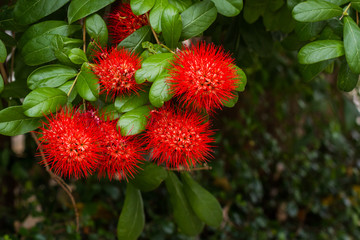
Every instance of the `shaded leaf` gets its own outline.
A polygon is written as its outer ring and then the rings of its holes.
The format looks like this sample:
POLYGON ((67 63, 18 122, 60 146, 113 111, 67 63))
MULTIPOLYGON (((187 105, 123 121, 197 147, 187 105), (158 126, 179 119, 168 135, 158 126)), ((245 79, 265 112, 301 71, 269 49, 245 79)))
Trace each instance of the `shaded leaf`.
POLYGON ((352 72, 347 63, 344 59, 341 64, 340 69, 338 74, 337 85, 338 88, 343 91, 348 92, 352 90, 356 87, 359 78, 359 74, 356 74, 352 72))
POLYGON ((155 189, 167 178, 168 174, 166 170, 162 167, 155 164, 149 162, 146 162, 140 166, 144 170, 139 170, 134 179, 130 180, 131 183, 137 188, 142 191, 146 192, 151 191, 155 189))
POLYGON ((129 96, 118 96, 116 97, 114 105, 118 112, 119 111, 121 113, 130 111, 141 106, 142 106, 147 103, 149 98, 148 96, 148 92, 146 91, 140 91, 139 93, 135 93, 129 96))
POLYGON ((356 23, 355 23, 351 17, 345 15, 344 20, 344 46, 346 59, 349 66, 352 71, 353 72, 359 74, 360 72, 360 29, 356 23))
POLYGON ((243 0, 211 0, 215 5, 217 9, 218 12, 223 15, 229 17, 233 17, 239 14, 243 7, 243 0))
POLYGON ((150 41, 151 39, 151 30, 150 26, 143 26, 134 32, 118 44, 118 48, 121 47, 131 50, 131 52, 140 53, 142 50, 141 44, 145 41, 150 41))
POLYGON ((0 63, 4 63, 6 61, 7 55, 7 51, 4 43, 0 40, 0 63))
POLYGON ((23 134, 34 130, 40 126, 41 125, 38 118, 31 118, 27 116, 24 115, 22 106, 11 106, 13 107, 8 107, 0 111, 0 134, 9 136, 13 136, 23 134))
POLYGON ((310 81, 320 73, 332 63, 333 63, 334 59, 329 60, 323 61, 316 63, 312 64, 300 65, 300 71, 302 74, 305 80, 306 81, 310 81))
POLYGON ((298 58, 300 63, 303 64, 310 64, 338 57, 344 55, 344 46, 342 41, 334 40, 319 40, 310 43, 301 48, 298 54, 298 58))
POLYGON ((68 8, 68 21, 70 24, 93 13, 94 13, 108 5, 114 2, 116 0, 72 0, 68 8))
POLYGON ((190 0, 169 0, 169 3, 174 6, 181 12, 182 12, 188 8, 192 5, 192 1, 190 0))
POLYGON ((43 88, 38 88, 29 93, 25 98, 23 103, 24 115, 31 117, 41 117, 50 113, 54 112, 67 103, 67 95, 62 91, 58 89, 54 88, 45 87, 43 88))

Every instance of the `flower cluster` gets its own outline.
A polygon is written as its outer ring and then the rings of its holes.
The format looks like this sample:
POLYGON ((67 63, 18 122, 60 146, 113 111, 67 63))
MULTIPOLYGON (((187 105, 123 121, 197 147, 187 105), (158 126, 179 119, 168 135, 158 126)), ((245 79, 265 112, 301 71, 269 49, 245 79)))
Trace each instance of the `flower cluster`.
MULTIPOLYGON (((234 63, 234 59, 220 47, 203 42, 176 51, 166 70, 168 75, 164 81, 169 95, 173 95, 173 99, 159 108, 152 107, 145 127, 145 131, 137 136, 122 136, 116 120, 108 120, 98 114, 96 109, 85 111, 73 110, 65 108, 48 118, 41 129, 41 135, 40 139, 44 150, 46 161, 56 174, 69 177, 85 177, 97 171, 99 177, 107 176, 110 180, 116 177, 123 179, 134 176, 141 163, 144 159, 144 155, 148 155, 150 160, 167 167, 183 168, 190 169, 212 157, 212 145, 215 141, 213 135, 214 131, 210 129, 210 123, 207 119, 208 114, 213 115, 217 109, 221 109, 225 102, 234 99, 239 80, 238 71, 234 63)), ((137 55, 125 49, 118 48, 100 49, 91 67, 93 72, 97 75, 101 94, 110 95, 112 100, 124 98, 137 94, 141 91, 150 91, 135 81, 135 72, 141 68, 142 59, 137 55)), ((129 4, 121 4, 109 15, 109 29, 115 43, 120 42, 141 26, 148 24, 145 16, 135 16, 131 11, 129 4)))
POLYGON ((66 177, 86 177, 92 174, 97 170, 99 177, 107 175, 111 179, 116 176, 121 179, 133 175, 143 160, 141 146, 135 137, 125 137, 120 135, 120 130, 116 128, 116 122, 112 121, 106 121, 105 117, 100 117, 92 110, 83 112, 83 111, 65 108, 50 117, 52 118, 47 117, 47 122, 43 122, 43 126, 40 128, 41 132, 40 140, 45 157, 43 164, 49 164, 56 174, 66 177))

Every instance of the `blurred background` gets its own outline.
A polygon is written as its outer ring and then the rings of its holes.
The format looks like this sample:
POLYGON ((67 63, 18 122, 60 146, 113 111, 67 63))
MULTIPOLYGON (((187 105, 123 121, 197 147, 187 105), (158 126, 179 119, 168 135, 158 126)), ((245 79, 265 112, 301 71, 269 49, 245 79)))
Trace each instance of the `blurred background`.
MULTIPOLYGON (((172 220, 170 205, 164 183, 154 191, 143 194, 146 217, 146 227, 140 239, 280 239, 357 239, 360 234, 360 126, 360 106, 359 87, 348 94, 337 89, 336 78, 339 63, 335 62, 322 73, 310 81, 306 81, 297 62, 297 48, 303 43, 288 39, 294 36, 281 29, 267 30, 260 19, 251 25, 245 22, 241 13, 238 17, 232 18, 219 17, 206 34, 215 44, 223 44, 225 49, 232 52, 237 64, 246 72, 248 79, 246 90, 240 94, 238 103, 232 108, 224 108, 211 120, 216 131, 217 146, 210 164, 213 170, 193 172, 193 177, 218 198, 223 208, 224 220, 219 230, 206 226, 200 236, 192 238, 179 234, 172 220)), ((67 195, 50 177, 43 167, 38 163, 40 159, 36 155, 36 145, 29 133, 23 136, 11 137, 0 136, 0 239, 76 239, 73 208, 67 195)), ((85 180, 66 180, 72 188, 80 211, 81 239, 115 239, 117 222, 123 204, 126 182, 99 180, 95 176, 85 180)))

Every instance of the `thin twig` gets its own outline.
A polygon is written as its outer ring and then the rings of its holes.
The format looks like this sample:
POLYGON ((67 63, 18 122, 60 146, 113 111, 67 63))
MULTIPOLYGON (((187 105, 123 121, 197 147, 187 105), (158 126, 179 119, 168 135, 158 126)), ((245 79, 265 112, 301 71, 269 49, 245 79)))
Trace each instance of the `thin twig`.
POLYGON ((75 212, 76 224, 76 230, 79 234, 79 212, 77 207, 76 202, 71 192, 71 189, 65 182, 62 178, 54 174, 51 170, 46 160, 43 150, 42 146, 35 133, 33 132, 31 132, 31 134, 37 145, 40 152, 41 157, 45 166, 46 170, 49 174, 59 185, 67 194, 69 197, 71 201, 75 212))
POLYGON ((80 71, 76 76, 76 77, 69 90, 67 94, 68 98, 69 97, 77 81, 78 77, 80 73, 80 71))
POLYGON ((356 24, 359 25, 359 14, 357 10, 356 13, 356 24))
POLYGON ((85 54, 86 52, 86 18, 83 18, 82 21, 82 26, 83 42, 83 50, 85 54))
MULTIPOLYGON (((157 44, 161 45, 161 42, 160 42, 156 33, 150 24, 150 27, 157 43, 157 44)), ((150 21, 148 13, 145 13, 146 16, 149 23, 150 23, 150 21)))
POLYGON ((343 20, 342 19, 345 15, 349 15, 348 14, 347 12, 351 5, 351 4, 350 2, 343 12, 340 18, 339 19, 339 20, 343 20))
POLYGON ((4 84, 8 83, 8 78, 7 73, 4 66, 4 63, 0 63, 0 70, 2 77, 4 81, 4 84))
MULTIPOLYGON (((11 55, 11 63, 10 67, 9 82, 12 82, 12 76, 14 72, 14 66, 15 54, 16 46, 14 46, 13 48, 12 46, 11 55)), ((13 30, 12 34, 12 36, 15 40, 15 32, 13 30)))
POLYGON ((166 49, 170 52, 174 54, 176 53, 173 51, 165 45, 161 43, 160 46, 164 47, 166 49))
POLYGON ((205 167, 193 168, 166 168, 166 170, 173 171, 180 171, 178 172, 185 171, 191 171, 189 172, 194 171, 209 170, 213 169, 212 168, 211 166, 203 166, 205 167))

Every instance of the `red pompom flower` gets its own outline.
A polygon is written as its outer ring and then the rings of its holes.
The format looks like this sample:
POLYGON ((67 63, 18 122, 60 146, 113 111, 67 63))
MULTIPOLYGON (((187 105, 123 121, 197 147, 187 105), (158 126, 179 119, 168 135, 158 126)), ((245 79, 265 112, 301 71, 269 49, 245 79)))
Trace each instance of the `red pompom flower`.
POLYGON ((228 100, 236 96, 232 93, 236 88, 237 78, 238 78, 237 71, 233 63, 234 59, 220 47, 202 42, 185 49, 176 54, 175 58, 169 71, 171 77, 167 80, 170 85, 171 92, 180 99, 183 104, 187 105, 191 103, 197 110, 205 109, 209 111, 216 109, 221 108, 223 101, 228 100))
POLYGON ((112 96, 114 98, 119 95, 126 95, 130 94, 139 90, 141 85, 137 84, 134 77, 135 73, 141 66, 141 62, 140 58, 136 55, 124 49, 118 49, 114 48, 110 50, 101 50, 101 52, 97 53, 97 58, 94 65, 92 65, 92 69, 99 79, 101 93, 105 93, 112 96))
POLYGON ((99 168, 99 176, 104 176, 107 174, 110 180, 116 176, 123 178, 127 180, 128 176, 133 177, 137 169, 139 164, 143 161, 141 145, 134 136, 121 136, 120 130, 116 130, 116 121, 102 121, 100 125, 103 135, 102 144, 105 150, 104 153, 104 157, 101 162, 99 168))
POLYGON ((51 118, 47 117, 48 123, 43 122, 43 126, 41 128, 41 136, 39 139, 41 142, 45 156, 45 160, 54 171, 58 175, 66 177, 73 177, 77 178, 82 177, 86 177, 96 169, 103 150, 100 144, 101 136, 97 122, 90 116, 79 111, 67 109, 62 109, 54 115, 51 115, 51 118))
POLYGON ((145 15, 136 16, 132 11, 130 5, 131 4, 123 3, 118 6, 109 14, 108 21, 109 22, 108 26, 109 32, 113 40, 113 43, 117 45, 119 43, 142 26, 148 25, 148 21, 145 15))
POLYGON ((182 166, 189 168, 199 163, 207 161, 206 157, 211 157, 211 148, 210 143, 214 142, 214 140, 211 136, 214 132, 209 129, 210 125, 209 122, 204 122, 204 118, 196 112, 188 111, 175 110, 169 104, 157 110, 153 110, 144 136, 145 141, 148 145, 147 149, 151 150, 151 158, 156 160, 158 164, 164 163, 168 166, 177 167, 182 166))

